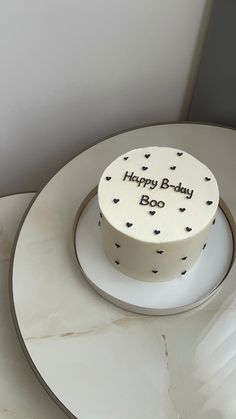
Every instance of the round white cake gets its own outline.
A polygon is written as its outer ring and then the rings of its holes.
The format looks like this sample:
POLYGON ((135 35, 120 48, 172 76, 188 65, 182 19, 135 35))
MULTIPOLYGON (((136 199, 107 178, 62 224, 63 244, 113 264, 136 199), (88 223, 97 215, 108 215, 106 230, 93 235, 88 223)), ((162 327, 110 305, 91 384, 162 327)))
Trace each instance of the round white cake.
POLYGON ((167 147, 150 147, 132 150, 117 158, 106 168, 101 177, 98 189, 98 198, 100 210, 100 220, 103 248, 108 259, 118 270, 131 277, 144 281, 162 281, 184 276, 199 258, 206 245, 209 229, 214 222, 219 200, 219 192, 217 182, 212 172, 202 163, 187 152, 167 147))

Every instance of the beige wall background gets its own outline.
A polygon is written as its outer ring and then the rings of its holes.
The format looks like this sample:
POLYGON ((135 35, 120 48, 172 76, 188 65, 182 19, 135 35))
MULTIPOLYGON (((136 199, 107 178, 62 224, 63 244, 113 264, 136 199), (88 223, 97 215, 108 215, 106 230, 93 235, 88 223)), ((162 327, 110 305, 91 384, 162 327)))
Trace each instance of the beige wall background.
POLYGON ((0 0, 0 195, 38 189, 66 162, 94 141, 119 131, 143 124, 181 120, 185 119, 191 97, 211 7, 211 0, 40 0, 0 0))

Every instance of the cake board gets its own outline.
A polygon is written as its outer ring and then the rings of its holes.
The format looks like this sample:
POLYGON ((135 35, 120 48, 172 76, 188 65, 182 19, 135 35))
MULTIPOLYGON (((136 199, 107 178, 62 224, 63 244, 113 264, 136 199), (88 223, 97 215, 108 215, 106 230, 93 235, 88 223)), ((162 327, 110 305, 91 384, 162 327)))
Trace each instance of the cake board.
POLYGON ((230 225, 222 209, 218 208, 215 222, 211 229, 207 245, 203 250, 199 260, 185 276, 166 282, 144 282, 131 278, 117 270, 108 260, 103 252, 99 223, 99 207, 97 201, 97 195, 95 191, 87 196, 82 204, 76 218, 74 239, 76 256, 81 270, 88 281, 103 297, 123 308, 140 314, 159 315, 175 314, 189 310, 203 303, 219 291, 230 269, 233 258, 233 238, 230 225))

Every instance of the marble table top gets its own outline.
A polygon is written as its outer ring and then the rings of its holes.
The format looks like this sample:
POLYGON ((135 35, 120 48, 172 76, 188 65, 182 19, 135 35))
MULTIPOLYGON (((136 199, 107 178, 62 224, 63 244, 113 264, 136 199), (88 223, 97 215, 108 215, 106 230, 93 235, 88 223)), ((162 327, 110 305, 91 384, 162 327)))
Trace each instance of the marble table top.
POLYGON ((232 130, 195 124, 172 124, 149 127, 124 133, 100 143, 81 154, 61 169, 38 195, 24 221, 16 245, 11 277, 12 305, 18 337, 32 367, 49 393, 69 416, 85 419, 232 419, 236 417, 235 387, 236 383, 236 310, 235 263, 232 268, 220 292, 215 298, 194 310, 174 316, 156 317, 140 315, 123 310, 108 302, 96 293, 86 281, 77 266, 72 239, 74 222, 80 203, 91 190, 103 170, 114 158, 132 148, 148 145, 167 145, 184 149, 206 163, 217 176, 222 197, 231 211, 232 217, 236 217, 236 198, 232 183, 235 175, 236 132, 232 130))
POLYGON ((33 193, 27 193, 4 197, 0 198, 0 419, 61 419, 67 417, 55 404, 39 383, 28 364, 20 346, 12 322, 9 304, 8 288, 10 255, 18 225, 27 207, 34 195, 33 193))

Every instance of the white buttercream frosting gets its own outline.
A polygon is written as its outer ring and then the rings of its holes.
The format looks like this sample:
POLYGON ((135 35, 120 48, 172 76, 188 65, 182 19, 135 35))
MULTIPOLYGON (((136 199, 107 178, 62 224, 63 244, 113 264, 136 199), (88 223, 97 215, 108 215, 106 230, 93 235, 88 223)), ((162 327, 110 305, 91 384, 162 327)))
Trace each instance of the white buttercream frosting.
POLYGON ((101 225, 104 249, 108 258, 117 268, 131 276, 143 280, 160 280, 169 279, 190 268, 197 259, 206 240, 208 230, 214 218, 219 202, 219 193, 216 179, 209 168, 191 155, 184 151, 166 147, 148 147, 129 151, 112 162, 104 171, 99 182, 98 193, 99 206, 102 214, 101 225))

